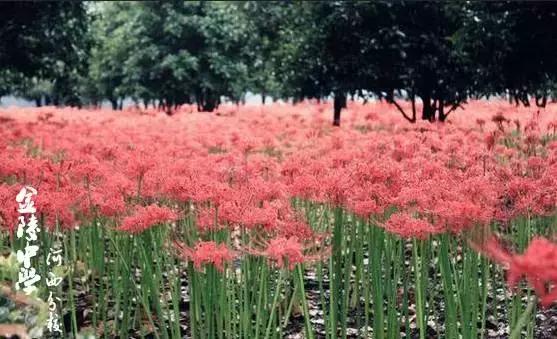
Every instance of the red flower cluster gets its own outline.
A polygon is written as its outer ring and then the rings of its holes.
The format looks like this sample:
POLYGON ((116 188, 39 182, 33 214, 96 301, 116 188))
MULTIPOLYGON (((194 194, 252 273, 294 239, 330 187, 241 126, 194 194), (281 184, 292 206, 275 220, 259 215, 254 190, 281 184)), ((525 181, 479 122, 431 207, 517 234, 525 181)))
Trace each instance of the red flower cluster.
POLYGON ((150 205, 145 207, 143 206, 136 207, 133 215, 124 218, 117 230, 133 233, 139 233, 144 231, 155 225, 168 222, 175 221, 178 217, 177 213, 168 208, 155 205, 150 205))
POLYGON ((425 220, 417 219, 406 213, 396 213, 391 215, 389 219, 383 226, 387 231, 405 238, 418 238, 423 239, 433 234, 439 233, 441 230, 425 220))
POLYGON ((175 242, 175 246, 178 251, 181 258, 188 261, 192 261, 196 270, 201 271, 204 265, 208 264, 213 265, 220 271, 224 271, 224 267, 225 263, 232 261, 234 257, 234 252, 227 248, 225 244, 218 244, 213 241, 200 241, 192 249, 179 242, 175 242))
POLYGON ((294 269, 296 264, 303 263, 305 258, 302 245, 298 240, 297 237, 289 237, 291 238, 281 237, 270 240, 269 244, 264 253, 267 257, 276 263, 278 267, 283 268, 287 266, 290 270, 294 269))
POLYGON ((533 239, 526 250, 521 254, 514 254, 505 249, 497 238, 493 237, 481 246, 474 245, 488 256, 503 265, 508 269, 507 279, 509 286, 516 286, 524 277, 535 290, 540 300, 540 304, 544 307, 549 307, 552 303, 557 302, 557 244, 552 242, 547 239, 539 237, 533 239))
MULTIPOLYGON (((258 247, 260 252, 279 264, 279 258, 291 257, 292 261, 309 260, 305 243, 316 236, 303 217, 303 202, 292 206, 293 198, 340 207, 362 218, 379 219, 388 231, 407 237, 422 237, 442 232, 457 233, 495 222, 506 222, 519 216, 554 216, 557 212, 557 142, 545 137, 555 130, 556 105, 548 105, 544 114, 532 115, 531 108, 514 108, 497 101, 469 103, 469 114, 451 116, 451 123, 443 125, 420 122, 409 126, 392 107, 380 102, 365 105, 350 103, 346 110, 347 119, 341 128, 332 129, 324 112, 330 109, 329 103, 304 102, 293 106, 280 104, 241 108, 243 114, 233 114, 240 108, 224 105, 218 111, 229 113, 218 116, 195 113, 195 107, 184 106, 170 119, 154 111, 142 115, 132 108, 116 114, 107 110, 77 110, 70 108, 29 108, 0 110, 0 118, 6 121, 0 129, 0 200, 10 202, 12 193, 25 183, 38 189, 37 209, 49 228, 57 224, 66 229, 89 223, 92 217, 123 219, 118 229, 132 233, 140 232, 156 224, 175 220, 179 215, 195 215, 200 238, 212 230, 249 230, 288 245, 288 252, 281 253, 275 244, 265 252, 270 242, 258 247), (175 211, 155 205, 137 208, 129 217, 130 204, 163 203, 178 206, 175 211), (382 216, 393 208, 398 212, 385 221, 382 216)), ((1 228, 12 232, 15 224, 13 209, 9 205, 0 205, 1 228)))

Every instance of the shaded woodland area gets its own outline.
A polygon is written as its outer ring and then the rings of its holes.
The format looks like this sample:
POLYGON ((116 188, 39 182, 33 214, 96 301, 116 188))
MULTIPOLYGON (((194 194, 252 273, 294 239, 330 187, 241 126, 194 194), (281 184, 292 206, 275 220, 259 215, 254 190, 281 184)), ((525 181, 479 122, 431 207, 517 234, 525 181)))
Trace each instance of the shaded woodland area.
POLYGON ((213 111, 223 99, 241 103, 246 91, 261 94, 264 101, 270 98, 298 101, 308 98, 334 98, 334 124, 339 125, 341 112, 348 98, 380 99, 394 104, 409 122, 419 119, 443 121, 469 99, 502 96, 516 104, 543 106, 554 97, 557 62, 557 4, 552 2, 340 2, 239 2, 169 2, 53 3, 9 2, 0 4, 0 96, 11 94, 45 105, 96 106, 106 100, 117 110, 126 97, 145 107, 153 105, 170 114, 181 104, 197 104, 199 111, 213 111), (411 109, 404 109, 401 100, 409 100, 411 109))

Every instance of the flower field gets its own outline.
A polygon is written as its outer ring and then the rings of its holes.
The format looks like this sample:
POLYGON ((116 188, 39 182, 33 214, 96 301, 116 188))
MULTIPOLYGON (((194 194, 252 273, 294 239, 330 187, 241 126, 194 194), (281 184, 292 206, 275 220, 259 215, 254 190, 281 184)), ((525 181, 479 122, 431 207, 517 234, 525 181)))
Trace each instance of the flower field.
POLYGON ((201 113, 186 105, 170 118, 161 112, 130 109, 121 112, 64 108, 13 108, 0 110, 0 218, 2 253, 0 276, 2 286, 13 288, 23 270, 14 257, 25 246, 18 236, 18 193, 25 184, 36 188, 35 204, 39 227, 37 256, 32 260, 39 276, 48 277, 48 249, 62 248, 63 264, 56 268, 63 282, 54 289, 41 279, 31 296, 39 300, 14 316, 19 306, 4 297, 0 309, 0 323, 14 322, 40 333, 45 321, 45 304, 50 292, 55 296, 62 334, 53 334, 44 329, 42 336, 129 338, 557 338, 557 106, 518 108, 501 101, 477 101, 452 114, 446 124, 407 123, 393 107, 382 103, 350 103, 343 113, 343 127, 330 126, 330 103, 275 104, 262 106, 221 106, 216 114, 201 113))

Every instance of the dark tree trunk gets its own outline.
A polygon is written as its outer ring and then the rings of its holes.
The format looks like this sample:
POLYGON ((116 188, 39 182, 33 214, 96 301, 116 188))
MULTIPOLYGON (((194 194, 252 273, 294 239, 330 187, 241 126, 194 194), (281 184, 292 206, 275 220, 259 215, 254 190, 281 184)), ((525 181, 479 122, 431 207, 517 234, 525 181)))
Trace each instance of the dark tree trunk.
POLYGON ((35 101, 36 107, 41 107, 42 103, 42 99, 40 96, 39 98, 35 98, 35 101))
POLYGON ((547 102, 547 97, 546 95, 540 96, 537 95, 535 98, 536 104, 537 107, 541 107, 542 108, 546 106, 547 102))
POLYGON ((446 117, 444 109, 444 101, 441 99, 439 99, 438 104, 438 120, 441 122, 445 122, 446 118, 446 117))
POLYGON ((215 110, 219 106, 220 102, 220 97, 209 90, 202 90, 198 92, 196 98, 198 111, 211 112, 215 110))
POLYGON ((266 101, 266 97, 267 97, 264 91, 261 95, 262 99, 262 105, 265 105, 266 101))
POLYGON ((528 95, 526 94, 522 96, 521 99, 522 102, 525 107, 530 107, 530 103, 528 97, 528 95))
POLYGON ((416 122, 416 107, 415 100, 416 102, 416 97, 414 92, 412 92, 410 96, 412 111, 412 115, 411 122, 414 123, 416 122))
POLYGON ((435 108, 432 104, 430 95, 426 95, 422 96, 423 105, 422 112, 422 120, 433 121, 435 117, 435 108))
POLYGON ((335 94, 334 97, 334 112, 333 125, 336 126, 340 126, 341 109, 346 108, 346 96, 343 92, 342 94, 335 94))
POLYGON ((166 99, 162 99, 164 100, 161 100, 162 106, 162 110, 169 116, 171 116, 173 113, 171 100, 166 99))
POLYGON ((218 100, 214 98, 210 97, 208 97, 200 104, 201 111, 206 112, 213 112, 218 105, 218 100))

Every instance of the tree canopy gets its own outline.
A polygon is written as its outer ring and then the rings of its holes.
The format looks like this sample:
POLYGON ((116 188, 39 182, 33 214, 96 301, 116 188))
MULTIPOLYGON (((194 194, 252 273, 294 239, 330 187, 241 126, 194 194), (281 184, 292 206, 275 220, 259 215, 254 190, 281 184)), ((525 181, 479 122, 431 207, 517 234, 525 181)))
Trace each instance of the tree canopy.
POLYGON ((39 104, 74 105, 96 105, 108 100, 115 109, 121 108, 123 99, 131 99, 138 104, 155 105, 170 114, 181 104, 196 104, 201 111, 214 111, 224 98, 238 103, 248 91, 277 99, 334 98, 334 124, 340 124, 340 114, 349 97, 374 98, 394 104, 408 121, 415 122, 421 108, 421 118, 430 121, 442 121, 472 98, 504 96, 516 104, 544 106, 554 93, 557 67, 557 4, 550 2, 412 2, 406 1, 346 2, 342 1, 320 2, 154 2, 70 3, 22 3, 10 2, 0 4, 0 95, 13 94, 34 100, 39 104), (402 105, 401 100, 409 100, 412 105, 402 105))

